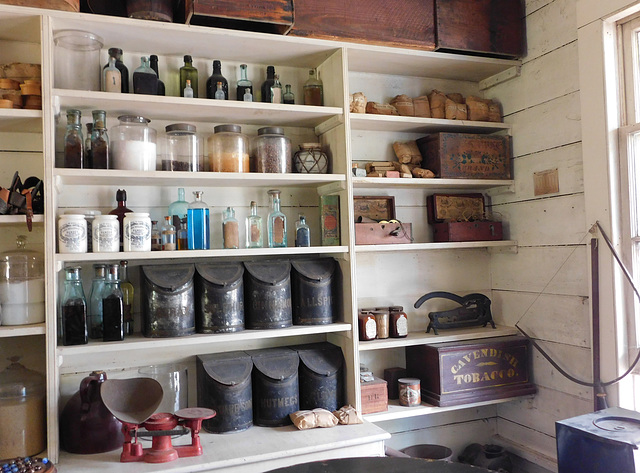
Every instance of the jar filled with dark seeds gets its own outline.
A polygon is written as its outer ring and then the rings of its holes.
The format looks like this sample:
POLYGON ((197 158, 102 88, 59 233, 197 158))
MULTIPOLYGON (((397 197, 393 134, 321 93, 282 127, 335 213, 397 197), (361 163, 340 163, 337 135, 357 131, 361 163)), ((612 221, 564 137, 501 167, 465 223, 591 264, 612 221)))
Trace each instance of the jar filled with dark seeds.
POLYGON ((292 163, 291 140, 284 135, 284 129, 280 127, 265 127, 259 129, 254 144, 254 171, 264 173, 287 173, 291 172, 292 163))

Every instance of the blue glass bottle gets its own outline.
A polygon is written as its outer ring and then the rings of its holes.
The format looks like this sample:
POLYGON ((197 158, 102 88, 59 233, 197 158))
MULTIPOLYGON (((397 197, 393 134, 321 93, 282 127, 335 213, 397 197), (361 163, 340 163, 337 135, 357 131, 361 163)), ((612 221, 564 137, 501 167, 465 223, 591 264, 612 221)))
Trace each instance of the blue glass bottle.
POLYGON ((94 276, 90 296, 90 310, 89 337, 93 339, 100 339, 103 335, 103 319, 102 296, 102 291, 104 288, 106 276, 106 264, 94 264, 94 276))
POLYGON ((195 200, 188 206, 187 228, 188 234, 188 250, 199 249, 210 249, 210 230, 209 207, 202 199, 203 191, 194 191, 195 200))

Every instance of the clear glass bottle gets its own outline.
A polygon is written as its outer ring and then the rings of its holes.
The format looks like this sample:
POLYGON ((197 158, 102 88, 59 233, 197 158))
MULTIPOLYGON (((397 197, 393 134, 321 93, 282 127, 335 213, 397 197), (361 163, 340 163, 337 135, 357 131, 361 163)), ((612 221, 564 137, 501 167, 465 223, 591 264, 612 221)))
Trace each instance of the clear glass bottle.
POLYGON ((177 234, 177 242, 178 250, 188 250, 188 239, 187 220, 186 216, 180 220, 178 233, 177 234))
POLYGON ((223 229, 223 248, 228 249, 239 249, 239 225, 237 220, 235 217, 235 210, 231 207, 227 207, 223 214, 222 231, 223 229))
POLYGON ((142 94, 157 95, 158 89, 158 77, 155 71, 150 67, 150 59, 146 56, 141 56, 141 65, 133 72, 133 92, 136 94, 142 94))
POLYGON ((150 55, 150 66, 154 71, 158 77, 157 86, 157 90, 156 94, 160 96, 165 96, 165 87, 164 82, 160 79, 158 65, 158 55, 150 55))
POLYGON ((271 87, 271 103, 282 103, 283 99, 283 93, 282 86, 279 80, 279 75, 275 73, 274 77, 274 81, 271 87))
POLYGON ((271 199, 271 211, 268 217, 267 229, 268 231, 268 244, 270 248, 283 247, 287 247, 287 231, 286 218, 285 214, 280 211, 280 197, 281 191, 273 189, 268 191, 271 199))
POLYGON ((180 222, 182 219, 187 217, 187 213, 189 204, 185 199, 185 189, 181 187, 178 190, 178 199, 170 204, 168 208, 168 213, 172 218, 172 223, 176 229, 180 227, 180 222))
POLYGON ((102 79, 102 91, 106 92, 117 93, 121 93, 121 74, 120 70, 116 66, 116 59, 110 56, 108 64, 103 70, 102 79))
POLYGON ((247 73, 247 64, 240 64, 240 72, 241 78, 237 82, 236 93, 236 97, 237 101, 246 101, 244 97, 247 92, 253 96, 253 92, 252 81, 248 80, 247 73))
POLYGON ((126 190, 122 189, 117 189, 116 195, 117 207, 109 211, 109 215, 117 215, 119 224, 120 246, 120 251, 124 250, 123 249, 123 229, 124 217, 126 213, 132 212, 132 210, 126 207, 126 203, 127 197, 126 190))
POLYGON ((271 86, 273 85, 275 78, 275 66, 267 66, 267 75, 266 80, 262 83, 261 90, 261 101, 263 102, 272 103, 271 90, 271 86))
POLYGON ((222 75, 221 70, 221 62, 218 60, 213 60, 213 70, 212 74, 208 79, 206 85, 207 98, 212 99, 216 99, 215 94, 217 90, 217 85, 219 81, 222 85, 222 89, 224 93, 224 99, 228 101, 228 82, 226 78, 222 75))
POLYGON ((158 221, 152 219, 151 238, 151 251, 158 251, 162 250, 162 240, 160 231, 158 228, 158 221))
POLYGON ((248 102, 253 102, 253 95, 250 88, 245 88, 244 94, 243 97, 243 101, 248 102))
POLYGON ((123 295, 123 304, 124 330, 126 335, 131 335, 134 331, 133 305, 134 297, 134 288, 129 279, 128 274, 128 261, 124 260, 119 262, 120 268, 120 285, 123 295))
POLYGON ((84 149, 85 160, 85 166, 88 168, 93 168, 92 156, 91 149, 91 138, 93 127, 93 122, 89 122, 85 124, 86 128, 85 143, 84 149))
POLYGON ((64 269, 65 273, 64 290, 61 301, 61 317, 62 341, 65 346, 73 345, 88 344, 87 310, 87 304, 85 295, 83 290, 80 267, 68 267, 64 269))
POLYGON ((180 86, 181 96, 186 97, 191 97, 198 98, 198 70, 193 65, 193 60, 191 55, 184 55, 184 66, 181 67, 179 71, 180 77, 180 86), (191 95, 187 95, 186 89, 191 88, 191 95))
MULTIPOLYGON (((123 93, 129 93, 129 73, 128 69, 122 60, 123 51, 119 48, 109 48, 108 52, 110 59, 112 56, 115 60, 115 66, 120 72, 121 79, 120 82, 121 87, 120 92, 123 93)), ((103 67, 105 70, 108 66, 108 64, 103 67)))
POLYGON ((109 264, 104 289, 102 293, 103 299, 103 341, 120 341, 124 340, 124 320, 123 293, 120 287, 119 274, 119 263, 109 264))
POLYGON ((191 85, 191 80, 187 78, 185 86, 181 91, 181 95, 186 98, 194 98, 195 94, 195 92, 191 85))
POLYGON ((310 230, 308 226, 304 215, 300 215, 299 219, 296 223, 296 232, 295 247, 310 247, 310 230))
POLYGON ((102 291, 105 285, 106 273, 106 264, 94 264, 94 280, 93 278, 89 302, 89 337, 93 339, 98 339, 102 338, 103 311, 102 304, 102 291))
POLYGON ((309 78, 305 83, 303 87, 304 93, 304 105, 310 105, 323 106, 323 85, 321 80, 316 76, 316 71, 313 69, 309 69, 309 78))
POLYGON ((213 97, 217 100, 225 100, 225 94, 223 88, 222 82, 218 80, 216 87, 216 91, 213 97))
POLYGON ((196 249, 210 249, 210 230, 209 207, 202 199, 203 191, 193 191, 195 200, 189 204, 187 221, 188 239, 188 249, 192 250, 196 249))
POLYGON ((93 119, 93 123, 91 135, 91 143, 92 169, 109 169, 109 140, 106 125, 106 111, 102 110, 93 110, 92 113, 93 119))
POLYGON ((263 230, 262 217, 258 215, 257 203, 255 201, 251 201, 250 215, 246 219, 246 248, 263 248, 262 228, 263 230))
POLYGON ((283 95, 283 103, 286 104, 295 104, 295 97, 291 89, 291 84, 286 84, 285 87, 285 91, 283 95))
POLYGON ((76 109, 69 109, 66 114, 67 116, 67 126, 64 138, 64 168, 86 168, 84 149, 84 141, 81 122, 81 111, 76 109))
POLYGON ((176 227, 172 223, 172 216, 164 216, 164 224, 161 229, 162 249, 164 251, 173 251, 177 249, 176 234, 176 227))

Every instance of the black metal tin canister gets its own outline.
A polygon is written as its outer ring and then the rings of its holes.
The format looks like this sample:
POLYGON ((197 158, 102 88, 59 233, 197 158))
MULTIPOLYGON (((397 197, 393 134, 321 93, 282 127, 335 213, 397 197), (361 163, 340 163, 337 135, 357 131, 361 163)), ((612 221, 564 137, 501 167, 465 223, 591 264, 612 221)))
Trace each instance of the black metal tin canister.
POLYGON ((332 412, 343 406, 344 392, 343 368, 344 362, 342 351, 339 347, 326 342, 290 347, 298 352, 299 358, 299 385, 300 409, 309 410, 316 408, 323 408, 332 412))
POLYGON ((246 313, 245 324, 248 329, 274 329, 292 326, 291 285, 290 273, 291 267, 290 262, 273 261, 271 262, 245 262, 245 305, 246 313))
POLYGON ((251 374, 253 366, 251 356, 244 351, 229 352, 196 356, 197 368, 197 394, 198 406, 215 410, 217 416, 203 421, 203 426, 206 431, 213 433, 226 433, 244 431, 253 425, 252 390, 251 374))
POLYGON ((262 426, 281 426, 291 424, 289 414, 299 410, 298 364, 299 360, 297 352, 288 348, 274 348, 248 352, 252 358, 254 367, 252 377, 253 386, 254 418, 254 424, 262 426))
POLYGON ((329 258, 292 261, 292 271, 291 275, 292 283, 293 321, 294 325, 316 325, 331 324, 334 319, 336 298, 334 292, 334 275, 336 268, 336 261, 329 258))
POLYGON ((244 268, 241 263, 222 263, 218 264, 195 264, 196 302, 197 306, 196 315, 196 328, 198 333, 226 333, 244 330, 244 297, 243 280, 244 268))
POLYGON ((175 337, 195 334, 194 283, 193 284, 194 266, 190 265, 170 265, 142 266, 142 298, 141 302, 143 319, 142 328, 144 336, 157 338, 164 337, 175 337))

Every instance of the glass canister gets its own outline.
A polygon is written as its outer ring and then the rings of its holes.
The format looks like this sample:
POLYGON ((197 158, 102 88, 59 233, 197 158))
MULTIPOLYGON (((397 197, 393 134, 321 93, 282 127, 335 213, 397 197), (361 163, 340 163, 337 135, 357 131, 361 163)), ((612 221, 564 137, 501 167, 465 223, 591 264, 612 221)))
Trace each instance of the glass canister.
POLYGON ((111 162, 113 169, 147 171, 154 171, 156 168, 156 150, 157 134, 155 130, 149 127, 150 120, 142 116, 128 115, 122 115, 118 117, 120 123, 111 129, 110 144, 111 162))
POLYGON ((194 125, 183 123, 177 123, 166 126, 165 129, 167 136, 167 152, 166 156, 162 161, 162 171, 201 171, 199 164, 197 143, 196 128, 194 125))
POLYGON ((131 212, 126 214, 125 213, 123 229, 123 243, 124 251, 151 251, 151 220, 148 213, 131 212))
POLYGON ((2 325, 19 325, 41 323, 45 320, 44 296, 45 292, 44 283, 44 259, 41 253, 26 249, 27 241, 25 235, 19 235, 16 242, 18 249, 6 252, 0 255, 0 321, 2 325))
POLYGON ((4 371, 0 372, 0 428, 0 458, 24 457, 38 454, 46 448, 45 378, 42 374, 28 369, 18 362, 18 357, 10 358, 11 363, 4 371))
POLYGON ((284 135, 284 129, 280 127, 263 127, 258 130, 258 135, 255 140, 254 147, 255 171, 263 173, 287 173, 291 172, 291 140, 284 135))
POLYGON ((54 84, 55 88, 100 91, 101 89, 101 78, 102 68, 100 64, 100 50, 104 44, 101 37, 90 32, 78 30, 61 30, 54 33, 53 38, 55 46, 54 51, 54 84))
POLYGON ((86 253, 88 248, 87 243, 87 223, 84 215, 74 214, 65 214, 60 217, 58 221, 58 253, 86 253))
POLYGON ((214 134, 209 136, 207 140, 210 170, 214 172, 250 172, 249 140, 247 136, 241 133, 241 127, 237 125, 233 125, 227 124, 214 127, 214 134))
POLYGON ((296 172, 301 173, 319 173, 324 174, 328 172, 328 156, 323 152, 319 143, 303 143, 299 145, 299 151, 296 152, 293 159, 296 172))

